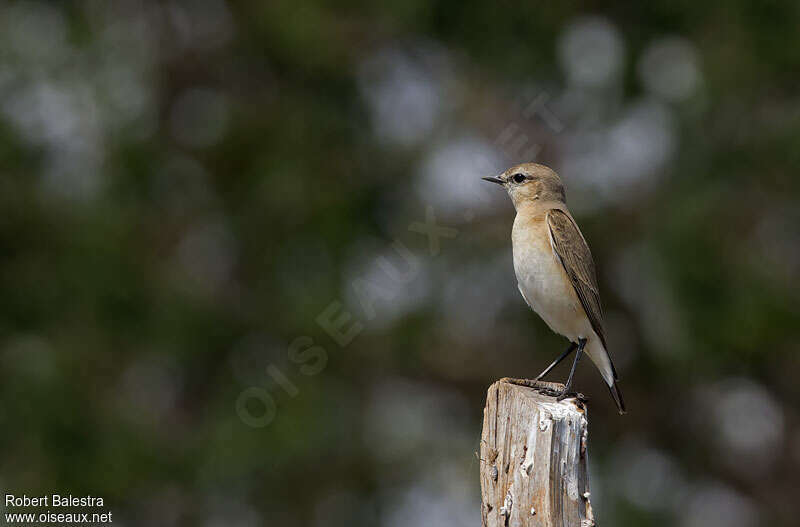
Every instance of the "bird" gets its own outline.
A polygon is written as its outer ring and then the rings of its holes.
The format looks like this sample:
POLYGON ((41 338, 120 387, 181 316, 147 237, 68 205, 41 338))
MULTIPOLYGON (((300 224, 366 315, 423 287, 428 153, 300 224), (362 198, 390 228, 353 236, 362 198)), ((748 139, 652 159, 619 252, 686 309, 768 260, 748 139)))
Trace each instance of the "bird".
POLYGON ((566 383, 558 398, 562 399, 569 396, 578 363, 585 352, 596 366, 609 389, 620 414, 626 413, 625 406, 618 384, 618 376, 608 352, 602 309, 594 262, 588 245, 566 204, 564 185, 556 172, 545 165, 534 163, 523 163, 510 168, 500 175, 481 178, 502 186, 508 192, 516 212, 511 235, 514 268, 520 293, 525 301, 553 331, 569 339, 570 346, 535 379, 540 381, 557 365, 575 350, 575 357, 566 383))

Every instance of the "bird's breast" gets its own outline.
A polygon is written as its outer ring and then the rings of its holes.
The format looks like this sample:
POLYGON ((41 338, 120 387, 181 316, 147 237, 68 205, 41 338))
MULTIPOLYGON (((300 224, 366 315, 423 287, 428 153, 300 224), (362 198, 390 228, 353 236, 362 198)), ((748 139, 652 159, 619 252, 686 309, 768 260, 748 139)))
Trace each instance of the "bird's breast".
POLYGON ((549 232, 545 218, 543 213, 540 217, 516 217, 512 234, 513 260, 520 291, 528 304, 548 325, 554 331, 573 339, 581 331, 580 306, 578 298, 550 243, 549 232))

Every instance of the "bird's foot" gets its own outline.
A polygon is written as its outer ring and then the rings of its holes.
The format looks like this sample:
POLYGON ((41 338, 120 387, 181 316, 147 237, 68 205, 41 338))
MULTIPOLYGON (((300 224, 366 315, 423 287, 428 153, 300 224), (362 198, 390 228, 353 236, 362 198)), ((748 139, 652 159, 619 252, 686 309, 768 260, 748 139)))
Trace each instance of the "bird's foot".
POLYGON ((502 382, 523 386, 535 389, 541 394, 556 397, 564 391, 564 385, 560 383, 544 381, 539 380, 512 378, 506 377, 499 380, 502 382))
POLYGON ((568 391, 566 388, 556 395, 556 399, 559 401, 570 398, 574 398, 583 403, 588 401, 588 397, 582 393, 573 391, 568 391))

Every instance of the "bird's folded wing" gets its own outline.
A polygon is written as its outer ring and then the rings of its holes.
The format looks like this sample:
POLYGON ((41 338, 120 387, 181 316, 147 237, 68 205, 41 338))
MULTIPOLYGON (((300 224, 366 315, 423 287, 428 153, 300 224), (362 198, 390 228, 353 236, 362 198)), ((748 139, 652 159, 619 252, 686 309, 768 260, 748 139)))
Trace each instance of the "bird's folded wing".
POLYGON ((570 216, 562 210, 552 208, 546 215, 552 246, 564 268, 574 288, 588 317, 592 327, 606 349, 606 340, 603 325, 603 316, 593 259, 589 248, 579 229, 570 216))

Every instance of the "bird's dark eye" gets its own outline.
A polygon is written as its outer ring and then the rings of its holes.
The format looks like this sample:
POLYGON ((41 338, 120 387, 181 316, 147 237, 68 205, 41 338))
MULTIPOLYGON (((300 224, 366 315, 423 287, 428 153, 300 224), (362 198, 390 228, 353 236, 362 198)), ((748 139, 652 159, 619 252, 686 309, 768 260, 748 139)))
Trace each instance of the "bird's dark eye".
POLYGON ((526 180, 526 176, 518 173, 519 174, 514 174, 511 178, 513 182, 518 184, 521 183, 526 180))

